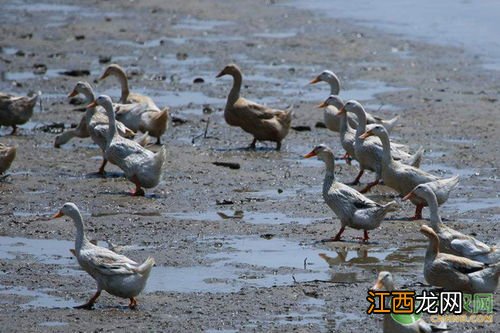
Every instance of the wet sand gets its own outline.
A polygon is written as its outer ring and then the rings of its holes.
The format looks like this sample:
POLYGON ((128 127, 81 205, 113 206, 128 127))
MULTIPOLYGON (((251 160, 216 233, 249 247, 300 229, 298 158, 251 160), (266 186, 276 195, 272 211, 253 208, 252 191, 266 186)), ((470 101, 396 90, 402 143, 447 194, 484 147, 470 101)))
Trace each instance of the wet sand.
MULTIPOLYGON (((308 86, 307 82, 325 69, 336 71, 343 83, 342 97, 359 99, 371 111, 386 117, 400 115, 400 125, 393 131, 395 139, 416 149, 421 145, 426 148, 423 168, 441 176, 461 175, 460 183, 440 211, 448 224, 493 245, 498 242, 500 209, 497 167, 499 163, 498 73, 485 70, 478 61, 462 50, 407 40, 273 2, 237 1, 165 3, 161 1, 97 3, 86 0, 72 5, 45 2, 34 7, 11 1, 3 5, 0 91, 22 94, 28 91, 42 91, 42 106, 16 136, 7 136, 10 129, 0 129, 0 143, 18 145, 18 154, 6 182, 0 183, 0 295, 0 318, 2 331, 93 331, 98 330, 201 331, 352 332, 381 331, 381 316, 366 316, 366 293, 380 270, 392 270, 398 285, 419 291, 424 280, 422 270, 426 241, 418 231, 423 221, 407 221, 415 208, 406 202, 377 229, 370 233, 371 242, 365 246, 354 239, 363 233, 348 228, 342 242, 316 245, 315 241, 335 235, 340 224, 322 200, 323 163, 300 158, 318 143, 328 143, 340 157, 343 153, 337 135, 314 125, 322 119, 322 112, 314 107, 329 95, 327 84, 308 86), (99 63, 99 56, 109 56, 129 71, 131 90, 150 94, 160 107, 171 106, 174 116, 188 121, 183 124, 173 124, 163 138, 168 150, 168 166, 164 181, 144 198, 129 197, 130 186, 117 167, 107 166, 108 178, 95 177, 100 161, 100 150, 87 139, 76 139, 56 150, 53 145, 56 134, 39 130, 42 125, 60 121, 68 127, 82 117, 65 98, 78 79, 93 82, 107 65, 99 63), (139 296, 139 311, 130 312, 125 301, 103 293, 93 312, 70 308, 87 300, 96 289, 93 280, 80 269, 70 254, 75 228, 69 219, 48 220, 67 201, 74 201, 82 210, 90 238, 119 245, 118 251, 139 261, 153 255, 157 263, 145 292, 139 296), (279 153, 272 144, 259 144, 256 152, 240 149, 250 144, 251 136, 224 123, 222 112, 231 81, 214 77, 227 63, 237 62, 244 72, 243 96, 277 107, 294 106, 293 125, 311 126, 311 131, 291 131, 279 153), (60 70, 89 69, 92 75, 78 78, 60 75, 60 70), (211 164, 216 161, 240 163, 241 169, 233 170, 211 164), (33 65, 43 63, 49 68, 45 75, 33 75, 33 65), (203 132, 209 119, 208 137, 191 140, 203 132), (203 84, 192 83, 198 77, 205 79, 203 84), (214 112, 202 112, 206 105, 214 112)), ((498 320, 493 324, 450 324, 455 332, 498 332, 498 320)), ((358 169, 338 162, 338 178, 343 181, 352 181, 358 169)), ((394 193, 381 185, 369 195, 378 201, 392 201, 394 193)), ((118 96, 115 82, 98 83, 96 92, 118 96)), ((373 179, 373 173, 362 177, 365 184, 373 179)))

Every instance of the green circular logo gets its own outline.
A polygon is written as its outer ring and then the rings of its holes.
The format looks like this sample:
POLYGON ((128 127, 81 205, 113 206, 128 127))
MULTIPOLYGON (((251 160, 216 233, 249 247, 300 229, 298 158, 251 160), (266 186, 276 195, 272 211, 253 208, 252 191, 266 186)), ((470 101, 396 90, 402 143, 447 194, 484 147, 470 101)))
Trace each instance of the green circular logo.
POLYGON ((417 314, 413 313, 409 314, 399 314, 391 313, 391 318, 398 323, 404 325, 410 325, 414 323, 419 320, 422 316, 422 314, 417 314))

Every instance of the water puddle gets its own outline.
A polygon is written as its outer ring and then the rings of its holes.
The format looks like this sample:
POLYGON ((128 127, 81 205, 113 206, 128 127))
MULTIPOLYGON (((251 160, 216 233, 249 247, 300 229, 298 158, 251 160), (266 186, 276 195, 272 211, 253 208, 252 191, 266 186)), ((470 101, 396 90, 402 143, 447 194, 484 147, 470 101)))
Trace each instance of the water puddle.
POLYGON ((66 326, 69 324, 66 322, 52 321, 49 321, 45 322, 39 323, 39 326, 52 327, 59 327, 66 326))
POLYGON ((282 39, 287 38, 295 37, 297 34, 297 32, 289 31, 287 32, 273 32, 255 33, 254 35, 255 37, 270 38, 282 39))
MULTIPOLYGON (((20 81, 37 79, 41 79, 46 80, 60 76, 66 76, 62 73, 69 71, 66 69, 47 69, 46 73, 40 74, 36 74, 32 71, 20 72, 6 72, 2 73, 2 79, 9 81, 20 81)), ((98 73, 94 71, 91 71, 89 77, 98 73)), ((57 95, 57 97, 61 96, 65 98, 65 95, 57 95)))
POLYGON ((212 30, 218 27, 230 25, 235 23, 230 21, 216 20, 201 20, 196 18, 190 17, 186 17, 173 26, 174 29, 178 29, 195 30, 203 31, 212 30))
POLYGON ((65 13, 81 11, 83 7, 71 5, 66 5, 46 3, 20 3, 16 0, 15 4, 13 3, 5 5, 5 9, 21 11, 22 10, 33 12, 61 12, 65 13))
POLYGON ((238 210, 235 211, 225 210, 219 211, 195 212, 188 212, 166 213, 163 216, 180 220, 209 221, 233 220, 236 222, 245 222, 255 224, 288 224, 295 223, 304 225, 314 223, 314 222, 323 220, 329 217, 320 218, 298 217, 290 217, 282 213, 271 213, 249 212, 238 210))
POLYGON ((48 308, 71 308, 78 305, 73 299, 68 299, 60 297, 52 296, 43 291, 51 291, 51 289, 47 289, 31 290, 27 288, 22 286, 10 287, 0 285, 0 295, 12 295, 26 297, 32 299, 27 302, 21 305, 22 308, 41 308, 39 307, 48 308))
MULTIPOLYGON (((320 249, 311 244, 305 244, 285 239, 235 236, 231 237, 204 239, 199 241, 205 243, 212 250, 203 258, 211 264, 205 266, 175 267, 158 265, 153 269, 145 292, 165 291, 176 292, 235 292, 247 287, 267 287, 292 284, 299 281, 324 280, 347 283, 366 281, 360 270, 383 269, 388 266, 401 263, 391 262, 391 258, 403 262, 421 261, 421 255, 414 256, 415 251, 424 251, 418 247, 410 249, 384 248, 358 244, 346 244, 339 248, 331 247, 320 249), (353 274, 354 267, 359 269, 353 274)), ((28 256, 33 256, 38 263, 65 266, 57 271, 61 276, 86 276, 68 250, 74 247, 74 242, 61 240, 43 240, 14 237, 0 237, 0 259, 12 260, 28 256)), ((31 291, 24 287, 4 288, 0 293, 36 297, 25 306, 74 306, 73 301, 48 296, 43 290, 31 291)), ((146 247, 132 246, 119 247, 119 252, 125 249, 141 250, 146 247)))
POLYGON ((500 209, 500 198, 480 198, 476 199, 472 198, 450 198, 443 206, 444 209, 457 211, 461 213, 472 211, 490 209, 497 208, 495 209, 500 209))

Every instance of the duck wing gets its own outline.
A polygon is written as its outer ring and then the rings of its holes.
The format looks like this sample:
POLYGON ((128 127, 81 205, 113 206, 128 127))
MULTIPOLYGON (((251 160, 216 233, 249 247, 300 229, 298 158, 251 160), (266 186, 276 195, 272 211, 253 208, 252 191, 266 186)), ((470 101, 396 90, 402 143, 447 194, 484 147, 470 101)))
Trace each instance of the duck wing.
POLYGON ((453 239, 450 243, 451 248, 456 251, 456 252, 473 256, 478 255, 487 254, 491 252, 491 248, 486 244, 471 237, 467 239, 453 239))
POLYGON ((464 274, 468 274, 479 271, 485 268, 486 266, 485 264, 477 261, 471 260, 467 258, 453 255, 444 253, 440 253, 436 260, 438 262, 449 267, 454 270, 464 274))
POLYGON ((80 253, 80 258, 87 266, 101 274, 106 275, 124 275, 135 274, 138 266, 136 262, 123 255, 120 255, 108 249, 101 247, 94 247, 96 248, 82 249, 80 253))

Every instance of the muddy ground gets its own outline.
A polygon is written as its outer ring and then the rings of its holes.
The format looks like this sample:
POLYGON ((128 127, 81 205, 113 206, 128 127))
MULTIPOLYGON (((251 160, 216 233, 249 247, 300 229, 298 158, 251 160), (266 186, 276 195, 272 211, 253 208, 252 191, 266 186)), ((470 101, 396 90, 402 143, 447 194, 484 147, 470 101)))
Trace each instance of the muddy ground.
MULTIPOLYGON (((381 331, 381 316, 367 316, 366 292, 380 270, 392 270, 398 285, 419 290, 424 282, 422 271, 425 240, 418 230, 425 221, 407 221, 414 208, 406 202, 372 233, 369 245, 358 244, 359 231, 347 229, 343 242, 316 245, 314 241, 334 235, 340 224, 320 197, 324 166, 319 161, 300 158, 318 143, 330 144, 339 156, 343 154, 337 135, 314 125, 322 119, 322 112, 313 107, 328 96, 327 85, 307 86, 307 82, 324 69, 334 70, 343 81, 343 97, 359 99, 372 111, 388 118, 398 114, 402 118, 393 136, 414 149, 421 145, 427 148, 423 168, 441 176, 461 175, 461 182, 441 211, 447 223, 488 243, 498 243, 500 210, 498 170, 500 145, 498 138, 500 81, 498 73, 483 69, 479 60, 456 48, 440 47, 385 34, 311 12, 294 9, 279 1, 82 1, 72 4, 52 2, 37 3, 9 0, 1 5, 0 90, 18 94, 42 91, 42 104, 29 123, 21 127, 18 136, 8 136, 10 129, 2 128, 0 142, 18 146, 18 155, 5 182, 0 183, 0 295, 0 331, 199 331, 354 332, 381 331), (56 134, 42 131, 41 126, 61 121, 68 128, 82 117, 65 97, 79 78, 93 82, 106 66, 98 58, 108 57, 128 70, 132 90, 150 94, 160 106, 171 106, 172 115, 187 121, 173 124, 163 138, 168 150, 168 166, 164 181, 144 198, 129 197, 131 186, 116 167, 109 165, 106 179, 94 176, 100 162, 100 150, 87 139, 75 139, 58 150, 52 147, 56 134), (157 263, 145 292, 139 296, 139 311, 128 311, 127 301, 103 294, 92 312, 70 308, 87 300, 96 289, 93 280, 78 268, 70 253, 75 230, 71 221, 48 219, 67 201, 74 201, 82 210, 90 239, 117 243, 119 251, 139 261, 153 255, 157 263), (291 131, 280 152, 274 152, 272 144, 260 144, 255 152, 243 150, 252 137, 225 124, 221 113, 231 83, 229 78, 214 79, 227 62, 239 63, 245 75, 243 96, 277 107, 294 106, 293 125, 310 126, 310 131, 291 131), (91 76, 77 78, 58 74, 61 70, 90 69, 91 76), (238 162, 242 168, 233 170, 211 164, 216 161, 238 162), (45 64, 49 70, 44 75, 33 75, 34 64, 45 64), (203 132, 209 120, 207 138, 192 139, 203 132), (192 83, 200 76, 205 83, 192 83), (208 106, 212 113, 202 112, 208 106)), ((497 317, 494 324, 451 324, 455 332, 498 332, 497 317)), ((338 178, 347 182, 355 176, 357 168, 338 162, 338 178)), ((96 86, 96 92, 119 96, 115 81, 109 80, 96 86)), ((370 193, 375 200, 390 201, 395 193, 382 186, 370 193)), ((364 184, 374 177, 370 173, 363 178, 364 184)))

